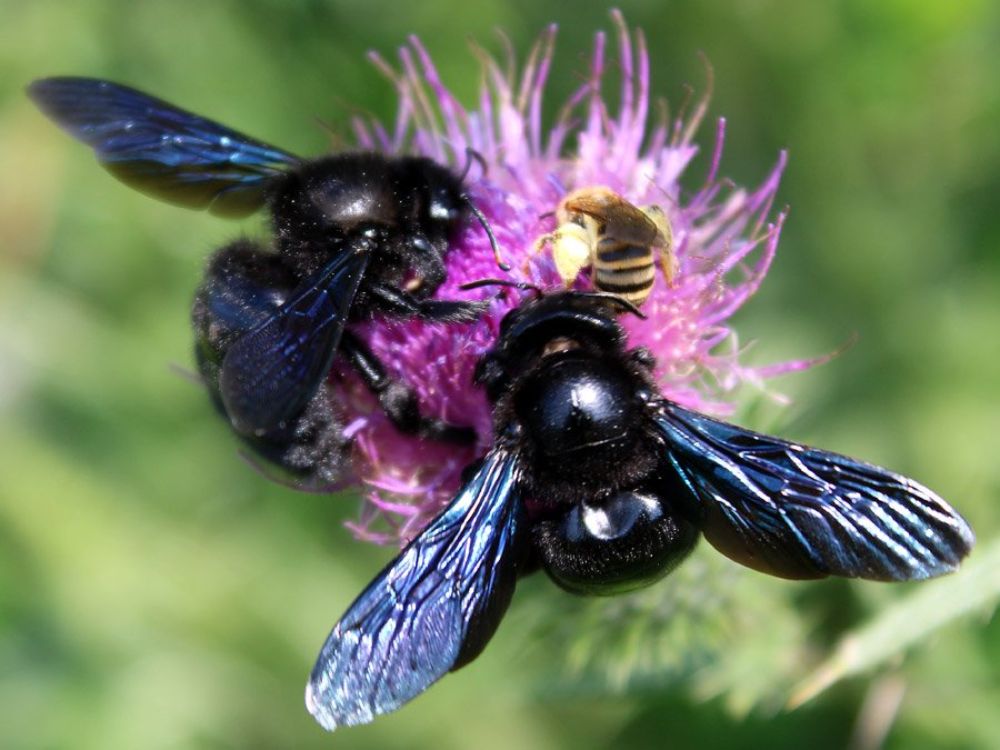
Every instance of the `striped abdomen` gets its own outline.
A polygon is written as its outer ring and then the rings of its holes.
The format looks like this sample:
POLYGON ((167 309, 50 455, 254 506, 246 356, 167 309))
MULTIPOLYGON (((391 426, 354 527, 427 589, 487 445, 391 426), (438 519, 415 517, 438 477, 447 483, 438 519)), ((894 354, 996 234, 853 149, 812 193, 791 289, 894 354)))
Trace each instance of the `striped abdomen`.
POLYGON ((598 290, 616 294, 637 305, 641 305, 649 295, 653 285, 655 276, 653 251, 652 247, 626 243, 611 237, 604 236, 600 239, 594 249, 592 267, 592 278, 594 285, 598 290))

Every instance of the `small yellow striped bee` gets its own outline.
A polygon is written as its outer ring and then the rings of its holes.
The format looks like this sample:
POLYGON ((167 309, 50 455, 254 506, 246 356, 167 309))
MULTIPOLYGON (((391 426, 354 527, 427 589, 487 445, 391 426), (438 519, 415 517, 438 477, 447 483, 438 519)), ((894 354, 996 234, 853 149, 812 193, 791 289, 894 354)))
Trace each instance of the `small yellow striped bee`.
POLYGON ((669 219, 659 206, 636 207, 608 187, 594 186, 572 191, 561 201, 556 211, 558 226, 556 230, 539 238, 535 245, 536 252, 550 242, 556 267, 565 285, 570 286, 584 267, 591 266, 592 283, 596 289, 621 296, 639 306, 648 298, 654 282, 654 248, 659 248, 659 260, 666 282, 671 285, 678 270, 678 263, 673 250, 673 235, 669 219))

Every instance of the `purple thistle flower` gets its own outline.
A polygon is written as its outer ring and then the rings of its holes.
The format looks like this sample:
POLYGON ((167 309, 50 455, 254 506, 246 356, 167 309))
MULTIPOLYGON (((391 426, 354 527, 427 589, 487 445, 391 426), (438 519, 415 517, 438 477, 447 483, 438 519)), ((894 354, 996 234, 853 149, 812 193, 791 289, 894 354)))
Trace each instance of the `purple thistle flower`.
MULTIPOLYGON (((543 92, 552 62, 556 31, 553 25, 540 36, 519 76, 479 49, 484 77, 477 107, 468 109, 444 86, 424 46, 414 37, 401 50, 398 71, 373 52, 370 59, 395 83, 400 107, 393 127, 358 118, 354 124, 359 147, 391 153, 414 152, 462 170, 470 148, 483 157, 485 173, 474 165, 465 182, 474 201, 490 221, 514 277, 551 290, 562 286, 550 253, 533 249, 538 237, 554 229, 553 210, 568 190, 605 184, 636 205, 661 204, 673 226, 680 272, 671 286, 659 275, 643 310, 648 319, 622 318, 632 346, 647 346, 657 358, 662 395, 689 407, 722 416, 732 411, 731 395, 738 385, 809 367, 815 361, 799 360, 763 367, 741 365, 738 339, 726 321, 758 289, 774 257, 785 213, 770 215, 785 161, 784 152, 760 186, 748 191, 718 177, 726 124, 718 119, 707 177, 689 198, 682 195, 681 178, 698 151, 693 139, 707 112, 708 92, 688 114, 664 115, 652 125, 648 51, 641 31, 631 36, 620 12, 614 11, 621 88, 618 113, 609 112, 601 92, 607 70, 605 34, 598 32, 586 82, 566 101, 554 126, 546 131, 541 118, 543 92)), ((423 414, 476 429, 478 445, 462 449, 399 434, 351 370, 335 371, 341 405, 349 405, 348 432, 354 439, 355 477, 369 489, 358 520, 347 525, 359 538, 386 544, 409 540, 456 494, 462 469, 487 450, 492 441, 491 411, 484 392, 472 383, 476 362, 495 342, 501 318, 520 300, 515 290, 460 290, 462 283, 499 275, 483 229, 472 222, 455 240, 447 257, 447 280, 436 293, 444 299, 496 297, 488 312, 476 323, 443 325, 416 320, 375 320, 353 327, 391 371, 416 389, 423 414)))

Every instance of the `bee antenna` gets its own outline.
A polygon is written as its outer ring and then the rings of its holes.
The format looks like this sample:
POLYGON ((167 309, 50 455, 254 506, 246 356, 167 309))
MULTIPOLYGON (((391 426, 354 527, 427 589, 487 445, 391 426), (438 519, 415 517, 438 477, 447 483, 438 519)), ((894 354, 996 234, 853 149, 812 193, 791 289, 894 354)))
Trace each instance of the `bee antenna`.
POLYGON ((488 166, 484 157, 477 151, 471 147, 467 146, 465 150, 466 156, 466 162, 459 180, 464 181, 472 167, 473 160, 479 165, 484 177, 488 174, 488 166))
POLYGON ((534 292, 538 298, 542 297, 544 293, 540 286, 526 282, 491 278, 487 278, 465 283, 459 287, 462 290, 468 290, 490 286, 500 286, 516 288, 521 290, 534 292))
POLYGON ((319 117, 313 117, 314 121, 318 126, 322 130, 326 133, 330 141, 331 146, 339 150, 339 147, 342 146, 344 141, 343 134, 339 131, 329 122, 319 117))
POLYGON ((632 302, 618 295, 607 292, 582 292, 581 296, 607 301, 612 306, 617 306, 625 312, 630 313, 643 320, 647 319, 647 316, 632 302))
POLYGON ((496 264, 502 271, 507 272, 511 271, 511 266, 502 260, 498 243, 490 225, 485 216, 478 207, 474 204, 469 195, 463 193, 460 197, 466 204, 472 213, 483 228, 489 239, 495 258, 496 264))
POLYGON ((663 197, 677 208, 680 208, 678 200, 676 200, 661 186, 659 184, 652 175, 645 175, 647 180, 663 197))

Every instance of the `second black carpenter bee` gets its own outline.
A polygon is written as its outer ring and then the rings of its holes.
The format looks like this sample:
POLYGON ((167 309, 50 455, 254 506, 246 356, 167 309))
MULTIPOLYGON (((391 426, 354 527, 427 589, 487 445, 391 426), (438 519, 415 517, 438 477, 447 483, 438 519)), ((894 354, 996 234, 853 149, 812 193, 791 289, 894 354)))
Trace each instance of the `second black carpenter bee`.
POLYGON ((102 165, 122 182, 167 202, 224 216, 244 216, 266 205, 271 215, 275 248, 240 239, 214 253, 193 308, 197 360, 204 381, 236 431, 260 453, 310 483, 333 483, 342 472, 344 440, 326 379, 335 356, 340 355, 355 370, 399 429, 424 436, 468 444, 475 432, 420 415, 414 391, 394 378, 360 339, 344 329, 347 324, 375 313, 445 322, 471 321, 482 310, 481 303, 431 298, 445 277, 444 259, 451 238, 466 219, 473 216, 483 224, 500 263, 496 242, 488 225, 465 191, 462 177, 428 158, 353 152, 305 160, 128 87, 98 79, 67 77, 37 80, 29 88, 29 95, 52 120, 93 149, 102 165))
POLYGON ((702 534, 719 552, 744 565, 782 578, 805 579, 834 575, 883 581, 922 579, 953 571, 974 543, 973 531, 945 501, 915 481, 861 461, 749 431, 705 416, 662 398, 653 380, 653 358, 644 349, 629 350, 616 314, 639 313, 629 301, 606 294, 566 291, 525 301, 504 318, 496 345, 480 362, 476 378, 486 389, 495 414, 494 446, 477 465, 470 466, 458 495, 358 597, 332 631, 320 653, 306 690, 307 708, 325 728, 365 723, 410 701, 439 678, 474 659, 492 637, 510 601, 518 577, 540 567, 561 587, 578 594, 610 594, 650 584, 682 561, 702 534))

